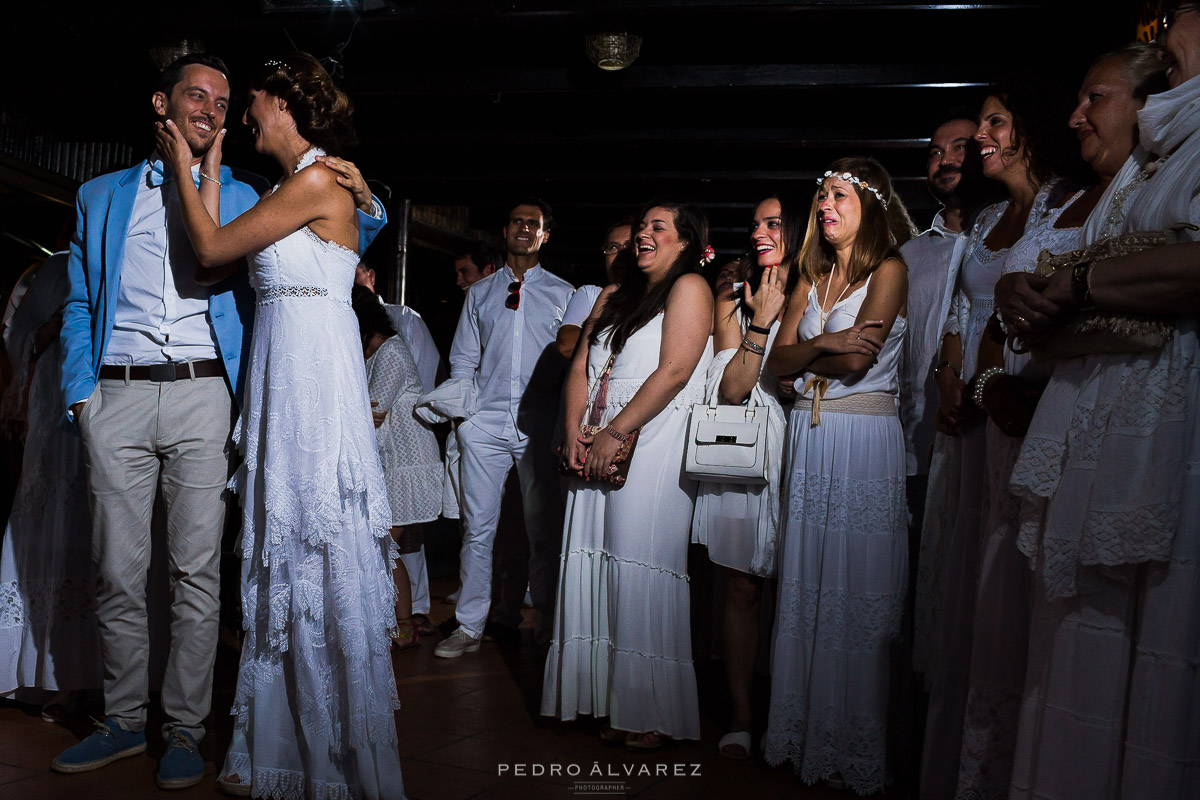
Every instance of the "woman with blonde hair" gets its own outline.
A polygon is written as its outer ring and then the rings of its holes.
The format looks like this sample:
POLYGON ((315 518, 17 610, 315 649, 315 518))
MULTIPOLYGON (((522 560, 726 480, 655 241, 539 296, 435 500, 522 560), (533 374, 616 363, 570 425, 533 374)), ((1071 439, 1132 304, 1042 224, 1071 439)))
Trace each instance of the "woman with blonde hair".
POLYGON ((792 761, 798 775, 808 784, 822 779, 865 795, 885 788, 890 646, 899 633, 907 575, 905 446, 898 416, 898 364, 906 323, 907 271, 895 248, 916 233, 885 169, 874 159, 854 157, 836 160, 825 173, 811 207, 801 261, 802 281, 792 296, 766 367, 777 376, 796 374, 797 398, 789 419, 787 480, 779 558, 779 604, 773 644, 771 704, 763 754, 771 764, 792 761))

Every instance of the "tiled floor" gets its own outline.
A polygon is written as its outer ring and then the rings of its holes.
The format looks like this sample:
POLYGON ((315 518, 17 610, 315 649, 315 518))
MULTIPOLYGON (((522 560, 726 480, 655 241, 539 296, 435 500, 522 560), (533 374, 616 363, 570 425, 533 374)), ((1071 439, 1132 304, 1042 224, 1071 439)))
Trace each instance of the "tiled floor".
MULTIPOLYGON (((527 625, 524 644, 508 646, 485 642, 480 651, 451 661, 433 658, 434 638, 423 640, 421 647, 394 655, 402 708, 396 715, 406 793, 414 800, 518 799, 631 798, 666 800, 689 798, 789 798, 850 800, 850 793, 802 785, 787 768, 770 768, 758 757, 740 763, 719 757, 714 746, 722 732, 704 698, 717 693, 701 670, 703 742, 673 744, 653 754, 637 754, 600 745, 592 720, 567 725, 538 716, 542 665, 527 625)), ((6 703, 0 706, 0 797, 4 800, 118 800, 160 797, 194 798, 215 796, 216 771, 230 735, 230 720, 223 714, 214 714, 212 733, 201 746, 209 765, 205 781, 193 789, 170 793, 156 791, 152 781, 161 744, 151 743, 150 755, 126 759, 98 771, 71 776, 52 773, 46 768, 52 757, 90 731, 87 719, 66 725, 45 724, 32 707, 6 703)), ((236 658, 225 648, 218 657, 214 709, 229 708, 236 658)), ((437 602, 431 615, 435 621, 452 616, 452 607, 437 602)), ((440 581, 433 587, 435 598, 449 589, 440 581)), ((899 800, 908 794, 893 790, 885 798, 899 800)))

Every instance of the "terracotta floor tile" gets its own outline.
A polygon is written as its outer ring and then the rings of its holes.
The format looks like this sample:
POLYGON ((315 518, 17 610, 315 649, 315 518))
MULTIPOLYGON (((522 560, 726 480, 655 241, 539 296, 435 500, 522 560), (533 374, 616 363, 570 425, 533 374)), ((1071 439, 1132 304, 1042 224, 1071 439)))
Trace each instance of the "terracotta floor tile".
POLYGON ((405 789, 409 800, 466 800, 502 783, 507 779, 485 772, 451 767, 419 760, 410 759, 402 761, 405 789))

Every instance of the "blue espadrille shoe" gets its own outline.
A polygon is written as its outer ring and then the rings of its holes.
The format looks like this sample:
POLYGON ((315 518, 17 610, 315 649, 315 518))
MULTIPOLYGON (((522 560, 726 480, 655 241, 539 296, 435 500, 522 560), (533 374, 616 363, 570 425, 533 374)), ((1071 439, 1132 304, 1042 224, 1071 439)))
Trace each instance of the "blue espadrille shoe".
POLYGON ((204 763, 197 749, 197 744, 193 736, 185 731, 176 729, 171 734, 168 740, 166 752, 161 760, 156 777, 156 784, 159 789, 167 790, 182 789, 196 785, 202 780, 205 768, 204 763))
POLYGON ((145 731, 131 732, 121 729, 115 721, 110 718, 103 722, 93 719, 97 727, 96 731, 82 741, 66 750, 51 762, 51 770, 63 773, 77 773, 97 769, 117 760, 146 752, 145 731))

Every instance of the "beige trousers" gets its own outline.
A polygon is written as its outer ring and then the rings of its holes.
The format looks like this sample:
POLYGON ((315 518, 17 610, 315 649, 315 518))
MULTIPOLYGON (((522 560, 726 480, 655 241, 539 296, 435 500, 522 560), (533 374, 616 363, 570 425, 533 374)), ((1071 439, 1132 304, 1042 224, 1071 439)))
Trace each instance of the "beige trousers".
POLYGON ((233 410, 230 393, 223 378, 213 377, 165 382, 102 379, 79 414, 78 423, 85 447, 93 525, 92 556, 97 578, 97 607, 104 672, 105 713, 127 731, 144 730, 147 716, 149 638, 146 609, 147 572, 151 553, 151 519, 156 492, 160 480, 167 513, 168 566, 171 590, 171 641, 160 699, 165 717, 164 736, 178 727, 201 740, 211 704, 212 676, 218 633, 220 543, 225 522, 224 488, 229 475, 233 410))

